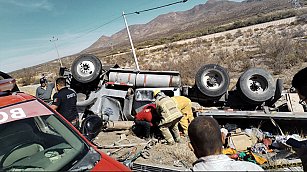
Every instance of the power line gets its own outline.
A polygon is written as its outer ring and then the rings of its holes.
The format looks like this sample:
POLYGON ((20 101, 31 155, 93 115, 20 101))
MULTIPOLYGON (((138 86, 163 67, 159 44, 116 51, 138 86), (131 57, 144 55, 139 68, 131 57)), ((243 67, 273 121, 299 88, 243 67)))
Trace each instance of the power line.
MULTIPOLYGON (((161 8, 162 8, 173 5, 180 3, 184 3, 188 1, 189 0, 183 0, 179 1, 168 4, 156 7, 143 10, 139 11, 132 12, 125 14, 126 16, 129 15, 136 14, 140 14, 140 13, 149 11, 154 10, 161 8)), ((79 36, 74 39, 78 39, 84 36, 101 28, 102 27, 114 22, 115 21, 116 21, 122 17, 122 16, 123 15, 119 16, 107 22, 106 22, 99 26, 95 28, 88 31, 82 35, 79 36)))
MULTIPOLYGON (((77 32, 81 34, 80 35, 85 32, 86 32, 86 34, 90 33, 92 29, 94 31, 104 26, 101 26, 105 24, 106 25, 112 23, 111 21, 114 20, 116 20, 118 18, 119 20, 120 16, 119 16, 115 18, 110 21, 109 21, 103 24, 98 26, 98 27, 96 26, 85 29, 79 31, 77 32)), ((149 4, 147 0, 144 4, 144 2, 138 5, 135 6, 143 6, 145 3, 146 5, 154 3, 156 1, 150 1, 149 4)), ((129 10, 126 11, 131 11, 131 7, 129 10)), ((83 36, 78 36, 78 38, 84 36, 82 35, 83 36)), ((162 0, 158 0, 160 1, 162 0)), ((111 18, 110 16, 109 18, 111 18)))
POLYGON ((88 34, 97 30, 102 27, 107 25, 113 22, 114 22, 122 17, 123 16, 119 16, 115 18, 107 22, 106 22, 99 26, 95 28, 88 31, 82 35, 79 36, 74 39, 76 39, 80 38, 88 34))
MULTIPOLYGON (((114 18, 94 28, 89 30, 82 34, 81 32, 80 35, 75 37, 71 40, 75 40, 85 36, 101 28, 118 20, 124 16, 122 15, 119 16, 114 18)), ((183 0, 175 2, 160 6, 156 7, 143 10, 127 13, 124 15, 128 16, 126 15, 138 14, 149 11, 155 10, 161 8, 162 8, 173 5, 180 3, 184 3, 188 1, 189 0, 183 0)), ((62 46, 60 43, 58 46, 62 46)), ((46 52, 48 52, 47 50, 46 52)))
MULTIPOLYGON (((91 29, 83 34, 81 34, 78 36, 74 38, 73 39, 73 40, 78 39, 91 33, 101 28, 118 20, 122 17, 122 15, 117 17, 116 17, 100 25, 99 26, 92 29, 91 29)), ((173 5, 180 3, 184 3, 188 1, 189 0, 183 0, 179 1, 168 4, 156 7, 143 10, 127 13, 125 15, 140 14, 140 13, 149 11, 154 10, 161 8, 162 8, 173 5)))
POLYGON ((143 10, 139 11, 132 12, 124 14, 127 16, 128 15, 136 14, 140 14, 140 13, 149 11, 154 10, 161 8, 162 8, 173 5, 180 3, 184 3, 188 1, 189 0, 183 0, 179 1, 168 4, 156 7, 143 10))

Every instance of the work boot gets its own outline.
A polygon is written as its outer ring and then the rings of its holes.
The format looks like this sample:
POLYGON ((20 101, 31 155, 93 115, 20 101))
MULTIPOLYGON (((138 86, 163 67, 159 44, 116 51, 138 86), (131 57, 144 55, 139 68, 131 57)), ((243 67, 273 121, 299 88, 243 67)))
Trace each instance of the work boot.
POLYGON ((174 142, 178 143, 182 143, 181 139, 179 138, 174 140, 176 141, 174 142))
POLYGON ((174 139, 170 139, 168 140, 164 140, 167 142, 164 142, 164 144, 169 145, 174 145, 175 143, 174 139))
POLYGON ((146 141, 148 141, 152 139, 151 137, 144 137, 143 139, 146 141))
POLYGON ((170 146, 175 144, 175 142, 173 141, 169 142, 167 142, 167 145, 171 145, 170 146))

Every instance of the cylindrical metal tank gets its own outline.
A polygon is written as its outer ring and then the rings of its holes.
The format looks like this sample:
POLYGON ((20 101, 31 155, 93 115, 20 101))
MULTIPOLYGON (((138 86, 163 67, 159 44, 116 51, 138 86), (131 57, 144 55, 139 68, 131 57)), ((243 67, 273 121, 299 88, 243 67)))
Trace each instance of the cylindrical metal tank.
POLYGON ((137 87, 180 87, 181 85, 181 78, 179 72, 175 71, 141 71, 137 72, 130 69, 111 69, 109 75, 109 82, 112 82, 124 84, 130 84, 137 87))
POLYGON ((135 73, 132 72, 134 71, 129 72, 113 71, 112 70, 109 74, 109 82, 122 83, 128 84, 128 85, 132 84, 130 85, 135 85, 136 77, 137 74, 135 73))

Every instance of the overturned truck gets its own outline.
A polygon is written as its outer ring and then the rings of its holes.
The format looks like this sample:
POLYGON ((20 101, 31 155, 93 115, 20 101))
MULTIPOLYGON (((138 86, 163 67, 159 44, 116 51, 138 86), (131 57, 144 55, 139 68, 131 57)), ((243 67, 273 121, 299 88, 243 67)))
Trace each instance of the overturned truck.
POLYGON ((66 77, 68 85, 78 93, 78 100, 77 104, 81 120, 88 115, 98 115, 103 120, 105 129, 109 127, 108 124, 115 121, 132 121, 135 114, 143 110, 146 105, 154 102, 153 91, 156 89, 163 91, 166 95, 173 96, 183 95, 198 103, 202 108, 195 108, 195 115, 208 115, 220 118, 252 118, 262 119, 271 118, 291 120, 294 119, 307 119, 303 106, 298 104, 299 99, 296 93, 292 93, 283 91, 283 83, 281 79, 274 79, 271 74, 264 70, 259 68, 251 68, 244 72, 239 78, 234 88, 229 89, 230 82, 230 78, 226 69, 216 64, 206 64, 199 69, 195 77, 195 86, 182 86, 180 74, 178 71, 149 71, 133 69, 125 69, 121 68, 117 65, 111 66, 102 65, 99 59, 93 55, 88 54, 84 54, 75 59, 70 70, 67 68, 60 68, 60 75, 66 77))

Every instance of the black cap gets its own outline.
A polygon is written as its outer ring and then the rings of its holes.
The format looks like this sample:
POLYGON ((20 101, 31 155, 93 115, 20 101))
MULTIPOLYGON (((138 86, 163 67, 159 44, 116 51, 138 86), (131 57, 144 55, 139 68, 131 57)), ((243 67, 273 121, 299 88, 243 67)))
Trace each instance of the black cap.
POLYGON ((40 84, 47 83, 47 80, 44 78, 40 78, 40 84))

